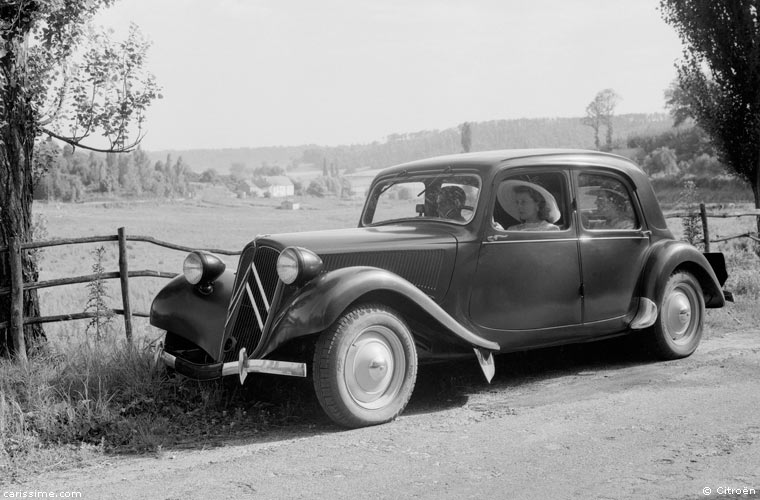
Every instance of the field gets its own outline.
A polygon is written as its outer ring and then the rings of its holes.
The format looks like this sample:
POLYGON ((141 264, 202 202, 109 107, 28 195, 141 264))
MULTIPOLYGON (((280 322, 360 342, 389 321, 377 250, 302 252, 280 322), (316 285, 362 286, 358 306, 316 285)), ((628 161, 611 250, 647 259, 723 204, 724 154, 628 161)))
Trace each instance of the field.
MULTIPOLYGON (((35 204, 35 216, 40 218, 46 234, 43 239, 115 235, 118 227, 125 227, 126 234, 146 236, 193 248, 208 248, 238 251, 256 235, 308 230, 353 227, 357 225, 362 205, 361 201, 311 198, 300 200, 300 210, 280 210, 280 201, 265 199, 244 200, 215 198, 211 200, 199 200, 164 203, 153 202, 137 203, 116 202, 77 204, 35 204)), ((51 247, 42 251, 40 280, 89 274, 95 261, 93 250, 102 245, 105 249, 104 271, 118 271, 118 250, 116 242, 51 247)), ((142 242, 128 242, 128 260, 130 270, 154 270, 179 273, 186 253, 142 242)), ((43 316, 84 311, 88 292, 86 285, 70 285, 40 290, 40 297, 43 316)), ((152 297, 168 280, 157 278, 133 278, 130 282, 130 297, 133 311, 148 312, 152 297)), ((65 324, 55 324, 46 326, 52 340, 81 332, 87 320, 65 324)), ((111 307, 121 308, 121 298, 118 280, 108 282, 111 307)), ((153 334, 145 319, 135 318, 135 330, 146 335, 153 334)), ((234 269, 237 264, 237 256, 222 256, 228 267, 234 269)))
MULTIPOLYGON (((116 315, 106 341, 94 342, 93 331, 87 331, 88 320, 46 325, 49 347, 33 358, 27 370, 0 359, 0 477, 20 477, 31 472, 75 464, 91 455, 112 451, 160 452, 165 447, 176 446, 184 439, 212 439, 214 435, 236 433, 242 428, 258 433, 301 417, 314 409, 314 401, 303 401, 312 392, 269 379, 268 387, 231 386, 220 383, 195 383, 182 378, 166 377, 152 365, 152 359, 143 346, 162 335, 142 318, 135 318, 136 349, 124 346, 123 321, 116 315), (267 393, 279 402, 270 403, 267 393)), ((38 240, 117 234, 117 227, 125 227, 127 234, 147 236, 189 247, 239 250, 257 234, 356 227, 362 206, 361 200, 301 198, 301 210, 282 210, 278 200, 258 199, 202 198, 171 202, 106 202, 75 204, 35 204, 34 210, 40 229, 38 240)), ((730 276, 726 288, 733 291, 738 302, 720 310, 707 311, 706 336, 760 323, 760 261, 755 243, 745 237, 713 245, 713 250, 725 252, 730 276)), ((101 243, 47 248, 40 253, 41 280, 90 274, 95 263, 94 251, 101 243)), ((128 243, 129 269, 180 272, 185 253, 141 242, 128 243)), ((40 290, 42 315, 74 313, 85 310, 89 289, 83 284, 40 290)), ((153 295, 167 282, 163 278, 133 278, 129 284, 133 311, 148 312, 153 295)), ((712 239, 754 231, 754 218, 709 219, 712 239)), ((105 243, 104 271, 118 270, 116 242, 105 243)), ((108 306, 121 308, 118 280, 108 282, 108 306)), ((681 220, 667 219, 677 237, 681 235, 681 220)), ((224 256, 228 266, 235 268, 238 258, 224 256)), ((733 211, 749 208, 736 206, 733 211)))

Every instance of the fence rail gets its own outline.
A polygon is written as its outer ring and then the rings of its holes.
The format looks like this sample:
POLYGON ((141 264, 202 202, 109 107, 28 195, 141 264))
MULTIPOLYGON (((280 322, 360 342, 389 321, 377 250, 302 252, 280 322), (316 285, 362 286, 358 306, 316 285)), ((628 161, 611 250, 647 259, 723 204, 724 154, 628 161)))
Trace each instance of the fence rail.
POLYGON ((124 315, 126 337, 128 342, 132 342, 132 316, 149 317, 149 313, 132 311, 129 296, 129 277, 147 277, 174 278, 178 273, 150 270, 128 271, 127 241, 145 242, 170 249, 189 252, 197 250, 203 250, 225 255, 240 255, 242 251, 233 251, 221 249, 199 249, 175 244, 147 236, 126 236, 125 227, 120 227, 115 235, 62 239, 34 242, 21 242, 17 237, 11 238, 9 246, 0 246, 0 253, 6 252, 10 253, 11 286, 7 287, 0 287, 0 296, 11 294, 10 322, 0 322, 0 330, 10 328, 17 357, 26 360, 26 349, 23 331, 24 325, 36 324, 94 318, 103 314, 99 312, 85 312, 30 318, 23 317, 23 292, 31 290, 73 284, 92 282, 98 279, 120 279, 123 309, 107 309, 106 314, 124 315), (22 251, 64 245, 105 242, 117 241, 119 252, 118 262, 119 271, 24 283, 22 271, 22 251))
POLYGON ((672 212, 665 214, 665 219, 692 217, 701 217, 703 236, 703 241, 706 252, 710 252, 710 243, 723 242, 740 238, 747 238, 760 243, 759 235, 749 232, 717 239, 710 239, 710 233, 707 218, 727 218, 752 216, 760 218, 760 209, 751 210, 746 212, 736 213, 707 213, 706 206, 703 202, 699 204, 699 212, 672 212))

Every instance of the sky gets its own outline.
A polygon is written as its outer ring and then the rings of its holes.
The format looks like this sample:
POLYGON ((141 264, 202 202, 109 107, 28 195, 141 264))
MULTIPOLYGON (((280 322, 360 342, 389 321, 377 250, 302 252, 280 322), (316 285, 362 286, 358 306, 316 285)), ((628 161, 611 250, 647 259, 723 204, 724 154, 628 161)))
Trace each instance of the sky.
POLYGON ((383 141, 389 134, 451 128, 463 122, 546 117, 580 117, 598 91, 611 87, 622 97, 617 114, 664 112, 663 92, 675 78, 674 62, 681 56, 681 44, 674 30, 661 19, 658 0, 121 0, 98 15, 95 23, 115 29, 115 35, 125 34, 130 21, 139 25, 144 36, 152 42, 147 65, 162 87, 163 98, 149 108, 143 150, 253 147, 311 144, 329 146, 383 141))

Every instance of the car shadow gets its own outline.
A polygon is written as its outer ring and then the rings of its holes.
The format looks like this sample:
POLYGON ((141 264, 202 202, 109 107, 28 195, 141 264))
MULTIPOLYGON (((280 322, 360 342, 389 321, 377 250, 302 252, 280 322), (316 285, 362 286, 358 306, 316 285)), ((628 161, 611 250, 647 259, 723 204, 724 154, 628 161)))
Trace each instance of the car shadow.
MULTIPOLYGON (((640 340, 625 337, 591 343, 541 349, 495 356, 495 375, 490 385, 485 379, 479 365, 474 357, 452 361, 420 365, 414 392, 404 412, 406 416, 434 413, 467 405, 472 397, 481 393, 505 390, 580 374, 584 375, 642 365, 652 362, 652 358, 638 346, 640 340)), ((227 407, 232 409, 236 404, 247 405, 250 423, 244 418, 232 419, 234 423, 220 417, 218 423, 210 422, 200 440, 197 435, 184 439, 178 436, 160 448, 164 451, 184 449, 204 449, 233 445, 260 444, 333 433, 352 432, 335 424, 326 416, 317 399, 310 378, 300 379, 270 375, 260 375, 249 379, 243 387, 230 377, 225 383, 227 407)))
POLYGON ((641 345, 641 339, 630 336, 594 342, 538 349, 494 356, 495 374, 490 384, 485 378, 479 365, 474 357, 421 367, 414 393, 404 413, 408 415, 434 412, 466 405, 473 396, 483 392, 492 392, 555 380, 578 374, 591 375, 600 372, 653 363, 654 359, 641 345))

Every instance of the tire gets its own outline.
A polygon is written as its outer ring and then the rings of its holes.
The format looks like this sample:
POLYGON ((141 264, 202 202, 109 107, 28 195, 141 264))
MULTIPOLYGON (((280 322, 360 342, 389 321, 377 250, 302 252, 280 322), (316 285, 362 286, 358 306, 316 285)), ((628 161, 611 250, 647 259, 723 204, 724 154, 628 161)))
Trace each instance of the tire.
POLYGON ((327 330, 321 334, 316 344, 313 365, 313 379, 316 395, 323 409, 332 420, 342 426, 353 428, 381 424, 395 419, 406 407, 416 382, 417 368, 417 355, 413 336, 403 320, 393 310, 381 305, 365 305, 350 308, 327 330))
POLYGON ((653 350, 656 356, 666 360, 677 359, 689 356, 695 351, 702 337, 705 307, 702 290, 697 280, 692 274, 685 272, 677 272, 670 276, 666 284, 661 298, 658 305, 659 310, 656 322, 651 328, 653 350))

